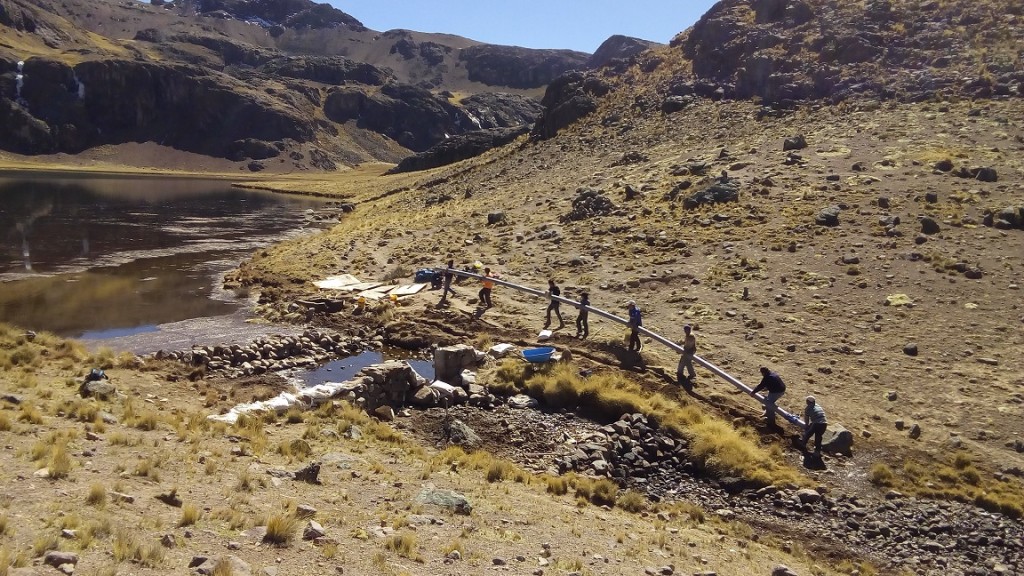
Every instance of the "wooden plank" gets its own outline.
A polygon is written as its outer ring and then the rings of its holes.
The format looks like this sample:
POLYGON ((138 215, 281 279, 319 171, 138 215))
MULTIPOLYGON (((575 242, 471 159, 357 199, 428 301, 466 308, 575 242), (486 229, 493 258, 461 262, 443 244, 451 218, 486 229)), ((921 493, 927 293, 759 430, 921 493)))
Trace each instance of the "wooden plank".
POLYGON ((360 284, 360 280, 351 274, 343 274, 341 275, 331 276, 313 283, 319 288, 324 289, 346 290, 348 286, 360 284))
POLYGON ((390 294, 398 296, 406 296, 416 294, 429 285, 426 283, 416 283, 418 284, 401 285, 390 291, 390 294))
POLYGON ((355 292, 361 292, 371 290, 381 286, 382 283, 378 282, 365 282, 357 284, 344 287, 344 290, 355 292))

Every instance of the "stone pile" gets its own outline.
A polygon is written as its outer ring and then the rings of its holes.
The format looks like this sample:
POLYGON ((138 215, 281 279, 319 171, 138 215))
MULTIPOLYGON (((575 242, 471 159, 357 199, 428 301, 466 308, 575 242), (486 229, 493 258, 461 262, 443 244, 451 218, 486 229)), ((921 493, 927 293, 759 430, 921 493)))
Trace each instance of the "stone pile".
POLYGON ((642 414, 625 414, 617 421, 601 428, 597 434, 591 436, 588 441, 579 443, 572 453, 555 461, 560 473, 573 471, 611 478, 623 483, 644 484, 651 478, 662 474, 669 469, 678 473, 693 474, 695 468, 689 457, 688 440, 672 435, 642 414))
POLYGON ((375 340, 358 337, 348 337, 335 333, 330 333, 308 328, 300 336, 271 336, 257 339, 248 344, 197 346, 185 351, 159 352, 155 355, 158 359, 164 358, 182 361, 194 366, 205 366, 207 371, 226 371, 230 377, 258 375, 267 372, 314 365, 337 357, 356 354, 371 346, 379 343, 379 339, 375 340))
POLYGON ((600 216, 606 216, 611 215, 615 212, 617 208, 611 199, 604 195, 601 191, 589 188, 582 188, 577 191, 577 195, 572 202, 572 210, 562 217, 562 222, 583 220, 600 216))

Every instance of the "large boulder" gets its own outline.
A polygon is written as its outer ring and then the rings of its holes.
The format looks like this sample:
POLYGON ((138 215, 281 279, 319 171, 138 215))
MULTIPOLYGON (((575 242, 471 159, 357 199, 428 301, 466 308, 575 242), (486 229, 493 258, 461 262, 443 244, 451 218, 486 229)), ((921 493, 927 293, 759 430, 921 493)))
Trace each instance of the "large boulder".
POLYGON ((622 35, 613 35, 604 41, 587 61, 587 67, 591 69, 600 68, 616 60, 628 60, 652 48, 664 46, 656 42, 641 39, 622 35))
POLYGON ((487 92, 472 95, 460 100, 459 105, 475 120, 479 129, 520 127, 525 124, 532 125, 540 116, 543 111, 543 107, 537 99, 515 94, 487 92))
POLYGON ((436 506, 452 511, 457 514, 466 515, 471 514, 472 509, 472 505, 464 495, 451 490, 439 489, 432 485, 427 485, 420 493, 416 499, 418 503, 436 506))
POLYGON ((848 456, 852 456, 852 448, 854 441, 854 434, 839 424, 829 423, 825 434, 822 439, 822 449, 828 452, 841 454, 848 456))

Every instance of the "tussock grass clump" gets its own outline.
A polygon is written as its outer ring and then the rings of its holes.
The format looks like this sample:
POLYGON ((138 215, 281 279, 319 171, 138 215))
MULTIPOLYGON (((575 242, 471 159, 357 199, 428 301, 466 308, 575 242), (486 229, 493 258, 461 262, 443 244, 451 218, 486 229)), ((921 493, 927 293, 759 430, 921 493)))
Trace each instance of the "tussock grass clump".
POLYGON ((50 533, 48 534, 40 534, 33 540, 32 551, 34 557, 40 557, 48 551, 59 549, 59 545, 60 543, 57 534, 50 533))
POLYGON ((21 405, 18 417, 18 421, 24 422, 35 425, 39 425, 44 423, 44 419, 42 414, 38 407, 32 404, 25 403, 21 405))
POLYGON ((577 498, 600 506, 607 506, 611 507, 615 506, 617 500, 618 486, 613 482, 607 479, 595 479, 578 476, 576 476, 570 481, 574 486, 577 498))
POLYGON ((614 372, 599 374, 584 379, 580 377, 576 365, 564 364, 536 369, 519 361, 508 360, 500 365, 494 376, 497 381, 489 384, 492 391, 523 392, 544 402, 549 408, 574 410, 598 421, 611 422, 628 413, 641 413, 678 435, 691 438, 691 450, 696 462, 706 470, 719 476, 734 475, 762 485, 792 483, 801 484, 801 475, 759 445, 757 437, 748 430, 738 430, 729 423, 707 415, 694 405, 645 390, 639 385, 614 372))
POLYGON ((625 511, 633 513, 639 513, 648 510, 648 502, 647 497, 640 493, 632 490, 627 490, 616 499, 616 506, 625 511))
POLYGON ((417 561, 422 561, 416 552, 417 544, 417 540, 415 535, 409 532, 404 532, 395 534, 388 538, 385 544, 386 548, 398 554, 399 556, 417 561))
POLYGON ((309 443, 303 439, 295 439, 290 441, 284 441, 278 446, 278 451, 281 455, 286 457, 290 461, 294 459, 303 459, 311 455, 313 450, 309 443))
POLYGON ((86 504, 100 508, 106 505, 107 498, 107 494, 105 486, 100 483, 92 483, 86 498, 86 504))
POLYGON ((72 462, 70 456, 68 455, 65 442, 54 445, 50 453, 47 466, 50 479, 62 479, 67 478, 72 467, 72 462))
POLYGON ((294 516, 290 514, 274 514, 267 519, 266 528, 266 533, 263 539, 264 542, 278 546, 287 546, 294 538, 300 521, 294 516))
POLYGON ((0 432, 6 432, 11 430, 13 426, 12 422, 9 416, 6 412, 0 412, 0 432))
POLYGON ((211 573, 212 576, 233 576, 233 567, 229 559, 223 557, 217 560, 211 573))
POLYGON ((564 495, 568 492, 569 484, 567 479, 561 476, 543 475, 542 479, 546 487, 546 492, 555 495, 564 495))
POLYGON ((498 458, 483 450, 477 450, 471 453, 467 453, 460 447, 452 445, 447 448, 434 457, 433 463, 445 465, 445 467, 453 466, 475 470, 486 471, 486 477, 489 482, 497 482, 509 479, 522 484, 529 484, 532 478, 531 474, 512 463, 498 458))
POLYGON ((8 535, 9 526, 9 522, 8 517, 6 513, 0 515, 0 536, 8 535))
POLYGON ((181 517, 177 524, 178 527, 182 527, 194 525, 201 517, 201 512, 199 508, 192 503, 183 505, 181 517))
POLYGON ((131 561, 148 568, 158 567, 164 561, 165 553, 164 548, 157 542, 141 542, 135 532, 125 529, 119 529, 114 536, 112 550, 114 558, 117 562, 131 561))

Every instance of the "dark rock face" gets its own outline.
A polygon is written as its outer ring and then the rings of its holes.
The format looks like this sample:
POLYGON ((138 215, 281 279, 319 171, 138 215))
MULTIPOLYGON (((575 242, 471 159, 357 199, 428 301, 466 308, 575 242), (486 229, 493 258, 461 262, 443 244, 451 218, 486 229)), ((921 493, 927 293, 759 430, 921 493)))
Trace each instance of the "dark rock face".
POLYGON ((245 138, 269 141, 291 139, 300 142, 312 140, 314 129, 310 120, 297 112, 247 90, 232 78, 193 67, 164 65, 122 60, 87 61, 70 68, 62 63, 40 58, 26 60, 22 106, 0 97, 0 117, 5 118, 4 127, 19 126, 15 129, 0 130, 0 145, 14 152, 32 154, 60 151, 74 153, 95 145, 152 140, 187 151, 225 157, 232 142, 245 138))
POLYGON ((470 80, 494 86, 504 86, 521 89, 537 88, 548 84, 567 71, 586 68, 589 54, 567 50, 536 50, 509 46, 487 45, 479 45, 463 49, 458 57, 468 70, 470 80))
POLYGON ((616 60, 628 60, 645 51, 663 44, 646 40, 620 35, 613 35, 603 42, 587 62, 587 68, 594 69, 603 67, 616 60))
POLYGON ((394 75, 388 70, 383 70, 369 64, 359 63, 343 57, 291 57, 276 59, 269 62, 262 67, 262 71, 267 74, 314 81, 325 84, 340 85, 350 82, 374 86, 379 86, 395 81, 394 75))
POLYGON ((423 170, 450 164, 480 155, 494 148, 502 146, 527 133, 530 128, 527 124, 518 127, 506 128, 495 128, 475 131, 452 137, 421 153, 405 158, 388 173, 399 173, 423 170))
POLYGON ((400 84, 391 84, 383 87, 379 93, 365 93, 356 89, 344 88, 330 92, 325 101, 324 110, 329 119, 340 123, 355 119, 359 127, 383 134, 414 151, 423 151, 453 135, 465 133, 475 127, 470 117, 458 107, 422 88, 400 84))
POLYGON ((460 103, 467 113, 478 120, 480 129, 517 127, 526 124, 532 124, 539 118, 543 111, 543 106, 537 101, 531 98, 515 94, 501 93, 481 93, 464 98, 460 103))
POLYGON ((354 30, 366 30, 359 20, 327 4, 320 4, 307 0, 199 0, 197 10, 201 14, 211 14, 219 12, 241 20, 255 21, 268 27, 275 24, 295 28, 305 28, 318 29, 345 26, 354 30))
POLYGON ((535 136, 545 139, 552 137, 561 129, 568 126, 597 109, 597 98, 606 94, 610 89, 609 85, 598 77, 580 72, 573 72, 560 77, 550 84, 541 103, 545 109, 532 131, 535 136))
POLYGON ((446 55, 451 53, 454 49, 450 46, 447 46, 433 42, 416 42, 409 38, 403 37, 394 43, 389 51, 393 54, 400 54, 404 59, 409 60, 417 58, 421 59, 427 64, 431 66, 436 66, 442 64, 446 55))

